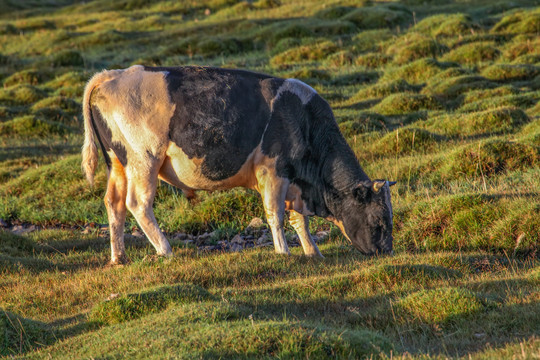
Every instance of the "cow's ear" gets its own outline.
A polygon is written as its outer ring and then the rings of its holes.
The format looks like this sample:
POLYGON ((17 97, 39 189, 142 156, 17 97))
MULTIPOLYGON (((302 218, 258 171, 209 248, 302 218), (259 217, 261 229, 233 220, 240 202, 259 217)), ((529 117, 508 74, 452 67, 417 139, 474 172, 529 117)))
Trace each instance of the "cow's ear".
POLYGON ((391 186, 395 185, 397 182, 395 181, 388 181, 388 185, 391 186))
POLYGON ((353 192, 354 196, 357 200, 361 202, 365 202, 369 200, 371 193, 372 185, 370 184, 364 183, 360 183, 354 188, 353 192))

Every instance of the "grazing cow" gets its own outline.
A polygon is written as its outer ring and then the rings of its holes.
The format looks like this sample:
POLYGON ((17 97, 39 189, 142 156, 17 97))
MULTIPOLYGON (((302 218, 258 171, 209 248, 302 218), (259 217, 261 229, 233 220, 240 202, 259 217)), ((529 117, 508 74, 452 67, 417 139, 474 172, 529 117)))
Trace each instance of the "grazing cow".
POLYGON ((202 67, 146 67, 137 65, 123 70, 104 71, 95 75, 86 86, 83 102, 85 134, 82 167, 91 185, 97 162, 96 137, 103 152, 108 169, 108 181, 105 201, 110 225, 112 264, 126 261, 124 242, 124 224, 128 208, 160 255, 171 256, 172 252, 168 241, 158 227, 152 208, 158 179, 182 189, 188 198, 195 196, 195 190, 221 190, 240 186, 257 190, 261 195, 276 252, 289 254, 283 227, 285 209, 290 211, 289 221, 297 232, 306 255, 322 256, 309 233, 308 216, 316 215, 334 222, 355 247, 365 254, 392 252, 392 211, 389 186, 393 184, 382 180, 371 181, 360 166, 354 154, 341 134, 328 104, 311 87, 296 79, 282 79, 247 71, 202 67))

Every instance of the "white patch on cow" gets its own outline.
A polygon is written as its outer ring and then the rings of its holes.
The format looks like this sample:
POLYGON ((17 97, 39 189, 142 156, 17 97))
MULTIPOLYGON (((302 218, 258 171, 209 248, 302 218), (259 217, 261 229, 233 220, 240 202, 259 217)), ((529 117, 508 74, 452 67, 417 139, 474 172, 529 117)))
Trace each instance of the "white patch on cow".
POLYGON ((112 141, 123 145, 126 150, 129 164, 134 163, 147 168, 157 165, 148 159, 152 157, 157 162, 161 162, 168 144, 168 134, 170 120, 174 112, 175 106, 170 99, 164 72, 152 72, 144 71, 144 66, 136 65, 124 70, 107 72, 108 79, 99 86, 102 101, 98 98, 98 106, 111 131, 112 141))
POLYGON ((287 79, 278 90, 276 96, 273 101, 274 102, 279 99, 282 94, 287 91, 292 93, 298 96, 304 105, 308 103, 315 94, 317 94, 316 90, 299 80, 295 79, 287 79))
POLYGON ((229 178, 217 181, 209 179, 203 174, 202 167, 204 162, 204 158, 191 158, 179 147, 174 142, 170 142, 166 152, 166 157, 160 169, 159 178, 185 191, 194 190, 209 190, 209 191, 230 189, 236 187, 241 186, 249 188, 255 188, 256 184, 256 180, 254 177, 254 166, 257 158, 261 156, 260 145, 252 151, 243 165, 236 174, 229 178))
POLYGON ((386 181, 385 186, 385 199, 386 205, 388 208, 390 212, 390 217, 391 223, 393 220, 393 212, 392 208, 390 190, 389 181, 386 181))

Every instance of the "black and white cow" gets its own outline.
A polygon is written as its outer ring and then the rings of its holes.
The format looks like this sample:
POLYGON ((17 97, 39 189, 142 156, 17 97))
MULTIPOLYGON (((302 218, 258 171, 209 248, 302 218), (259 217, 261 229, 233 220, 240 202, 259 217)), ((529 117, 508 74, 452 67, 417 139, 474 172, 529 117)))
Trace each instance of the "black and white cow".
POLYGON ((306 256, 322 256, 309 233, 308 216, 316 215, 334 222, 355 247, 365 254, 392 252, 392 212, 389 182, 380 180, 371 181, 365 173, 339 130, 330 107, 313 88, 296 79, 282 79, 247 71, 202 67, 146 67, 137 65, 123 70, 104 71, 95 75, 86 86, 83 102, 85 137, 82 166, 91 185, 98 158, 95 136, 102 148, 109 172, 105 203, 108 214, 111 237, 112 263, 125 262, 124 227, 127 208, 131 212, 159 254, 166 256, 173 255, 169 243, 158 227, 152 208, 158 178, 181 189, 189 197, 195 196, 195 190, 212 190, 227 189, 240 186, 256 190, 261 194, 268 222, 271 229, 276 252, 289 254, 283 227, 285 209, 290 211, 289 220, 299 236, 306 256))

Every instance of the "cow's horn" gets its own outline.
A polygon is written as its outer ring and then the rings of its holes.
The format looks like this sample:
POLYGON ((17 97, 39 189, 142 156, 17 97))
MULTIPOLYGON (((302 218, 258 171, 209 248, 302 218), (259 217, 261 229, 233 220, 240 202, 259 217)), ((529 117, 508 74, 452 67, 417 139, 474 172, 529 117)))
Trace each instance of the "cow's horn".
POLYGON ((398 182, 394 181, 388 181, 389 186, 392 186, 396 184, 398 182))
POLYGON ((380 189, 384 186, 386 182, 384 181, 380 181, 378 180, 373 182, 373 189, 375 192, 379 192, 380 189))

